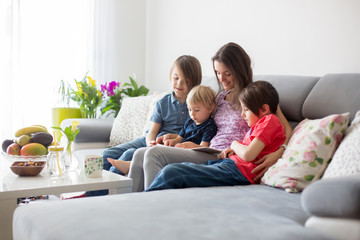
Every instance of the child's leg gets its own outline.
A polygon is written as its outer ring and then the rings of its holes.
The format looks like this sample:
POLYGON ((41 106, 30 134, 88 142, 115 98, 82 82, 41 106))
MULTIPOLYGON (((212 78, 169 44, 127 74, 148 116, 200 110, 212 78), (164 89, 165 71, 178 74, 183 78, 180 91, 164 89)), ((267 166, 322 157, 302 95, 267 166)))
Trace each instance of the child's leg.
POLYGON ((127 174, 129 172, 131 161, 115 160, 110 158, 106 159, 115 167, 121 171, 122 173, 127 174))
POLYGON ((118 159, 129 149, 135 148, 135 149, 139 148, 144 147, 146 146, 145 137, 141 137, 143 138, 136 139, 132 141, 115 146, 107 149, 102 153, 104 162, 103 165, 103 169, 108 170, 109 170, 112 165, 107 161, 108 158, 117 159, 118 159))
POLYGON ((181 163, 176 163, 168 165, 160 172, 150 186, 146 191, 177 188, 198 187, 221 186, 244 185, 251 184, 238 169, 233 161, 229 159, 224 159, 226 160, 211 161, 207 164, 181 163))

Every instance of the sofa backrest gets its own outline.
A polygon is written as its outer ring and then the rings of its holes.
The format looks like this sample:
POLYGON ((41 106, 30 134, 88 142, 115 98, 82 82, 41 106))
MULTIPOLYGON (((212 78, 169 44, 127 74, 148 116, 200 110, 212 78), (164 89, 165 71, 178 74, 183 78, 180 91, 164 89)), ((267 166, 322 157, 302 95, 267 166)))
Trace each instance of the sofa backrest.
MULTIPOLYGON (((314 76, 275 75, 254 75, 254 81, 263 80, 270 82, 278 91, 280 99, 280 106, 285 116, 288 120, 291 126, 294 127, 301 121, 306 118, 313 119, 321 118, 332 114, 350 112, 350 122, 354 118, 355 114, 360 108, 360 73, 328 74, 322 77, 314 76)), ((203 80, 202 84, 210 86, 217 90, 216 78, 207 76, 203 80)))
POLYGON ((349 124, 353 119, 356 113, 356 112, 360 110, 360 73, 346 74, 329 74, 325 75, 318 81, 309 94, 304 103, 302 113, 305 118, 315 119, 324 117, 331 114, 337 114, 346 112, 350 112, 349 124))

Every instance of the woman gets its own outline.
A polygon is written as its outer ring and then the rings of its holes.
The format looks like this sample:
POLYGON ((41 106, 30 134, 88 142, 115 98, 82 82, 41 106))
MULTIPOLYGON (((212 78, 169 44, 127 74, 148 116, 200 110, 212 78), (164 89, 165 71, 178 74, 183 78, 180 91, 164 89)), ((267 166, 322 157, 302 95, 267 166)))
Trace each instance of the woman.
MULTIPOLYGON (((243 88, 252 83, 253 75, 251 65, 251 59, 242 47, 235 43, 230 42, 219 49, 212 59, 213 65, 217 80, 221 90, 218 95, 216 101, 216 106, 214 114, 214 119, 218 129, 217 133, 210 143, 210 147, 222 150, 230 147, 231 143, 235 140, 243 139, 249 128, 246 122, 241 116, 241 108, 238 96, 243 88)), ((155 146, 150 148, 141 148, 136 151, 134 155, 128 176, 133 179, 133 192, 142 191, 150 185, 160 170, 168 164, 185 162, 204 163, 208 161, 217 159, 217 156, 203 152, 180 148, 174 148, 159 146, 155 146)), ((274 164, 283 153, 286 148, 280 147, 276 152, 266 155, 255 163, 260 165, 254 169, 253 172, 260 172, 254 181, 259 181, 268 168, 274 164)), ((292 129, 278 106, 276 114, 280 120, 285 129, 286 138, 285 145, 288 142, 292 129)))

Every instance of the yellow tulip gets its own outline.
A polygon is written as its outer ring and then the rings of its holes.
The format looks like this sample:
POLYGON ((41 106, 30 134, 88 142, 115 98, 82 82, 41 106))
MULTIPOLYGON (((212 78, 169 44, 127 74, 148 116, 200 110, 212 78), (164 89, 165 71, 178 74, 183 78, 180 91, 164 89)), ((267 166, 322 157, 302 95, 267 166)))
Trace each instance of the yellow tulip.
POLYGON ((88 82, 91 87, 95 87, 96 85, 96 81, 89 76, 87 76, 88 82))
POLYGON ((80 123, 79 121, 73 121, 72 124, 72 132, 74 132, 75 131, 77 127, 80 123))
POLYGON ((82 92, 82 88, 81 83, 77 83, 76 85, 78 89, 78 91, 81 95, 83 91, 82 92))
POLYGON ((100 98, 102 95, 101 91, 97 90, 98 97, 100 98))

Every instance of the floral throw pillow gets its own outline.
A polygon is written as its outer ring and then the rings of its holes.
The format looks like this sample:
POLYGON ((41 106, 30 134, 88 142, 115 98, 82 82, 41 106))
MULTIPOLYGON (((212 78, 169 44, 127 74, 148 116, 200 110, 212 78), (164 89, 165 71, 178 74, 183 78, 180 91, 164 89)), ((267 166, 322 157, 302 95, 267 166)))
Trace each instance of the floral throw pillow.
POLYGON ((262 179, 262 183, 275 187, 281 188, 288 192, 298 192, 303 190, 306 186, 320 178, 324 172, 337 147, 340 143, 348 125, 349 117, 349 113, 331 115, 321 119, 313 120, 305 119, 294 129, 293 133, 286 149, 281 159, 267 171, 262 179))
POLYGON ((343 140, 334 155, 334 156, 324 174, 323 178, 328 178, 340 176, 346 176, 351 175, 360 174, 360 111, 358 111, 355 116, 355 117, 350 126, 346 131, 345 136, 343 140))

